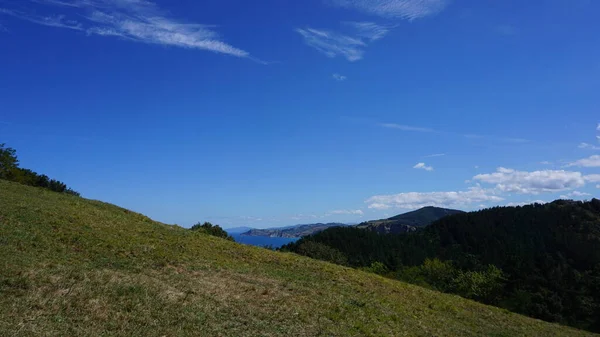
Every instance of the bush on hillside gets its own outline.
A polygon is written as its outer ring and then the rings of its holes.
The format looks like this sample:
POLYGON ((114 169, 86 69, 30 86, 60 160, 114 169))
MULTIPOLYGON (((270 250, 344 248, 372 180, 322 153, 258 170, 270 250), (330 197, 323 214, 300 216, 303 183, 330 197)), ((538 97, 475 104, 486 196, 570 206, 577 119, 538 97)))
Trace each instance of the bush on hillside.
POLYGON ((210 222, 206 222, 202 223, 198 222, 197 224, 193 225, 190 229, 190 230, 195 231, 201 231, 206 233, 207 234, 218 237, 226 239, 232 241, 234 241, 233 237, 232 237, 223 229, 219 226, 218 225, 214 225, 210 222))

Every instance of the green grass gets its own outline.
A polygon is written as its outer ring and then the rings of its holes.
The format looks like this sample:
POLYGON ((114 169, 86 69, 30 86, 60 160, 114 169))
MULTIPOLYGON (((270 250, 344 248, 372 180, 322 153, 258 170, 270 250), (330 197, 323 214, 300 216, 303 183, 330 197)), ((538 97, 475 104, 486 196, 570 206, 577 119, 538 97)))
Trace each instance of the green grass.
POLYGON ((55 193, 0 180, 0 336, 585 336, 589 333, 532 319, 492 307, 359 271, 301 257, 238 244, 154 221, 142 215, 108 204, 55 193))

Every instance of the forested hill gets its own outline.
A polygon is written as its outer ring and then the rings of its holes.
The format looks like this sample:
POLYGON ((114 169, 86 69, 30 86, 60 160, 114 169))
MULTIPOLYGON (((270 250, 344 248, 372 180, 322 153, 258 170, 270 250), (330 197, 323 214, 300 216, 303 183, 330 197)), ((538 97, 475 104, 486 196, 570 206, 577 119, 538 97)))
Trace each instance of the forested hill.
POLYGON ((395 234, 415 231, 417 228, 424 227, 439 219, 449 215, 463 213, 463 211, 429 206, 420 209, 385 219, 368 221, 358 225, 359 228, 362 228, 379 233, 386 234, 390 233, 395 234))
POLYGON ((455 293, 544 320, 563 323, 600 332, 600 200, 594 199, 588 202, 580 202, 560 200, 546 205, 537 204, 521 207, 499 207, 476 212, 457 214, 440 219, 421 231, 400 235, 382 235, 355 228, 334 228, 300 240, 283 248, 306 255, 356 267, 376 267, 377 271, 388 276, 426 285, 439 290, 455 293))

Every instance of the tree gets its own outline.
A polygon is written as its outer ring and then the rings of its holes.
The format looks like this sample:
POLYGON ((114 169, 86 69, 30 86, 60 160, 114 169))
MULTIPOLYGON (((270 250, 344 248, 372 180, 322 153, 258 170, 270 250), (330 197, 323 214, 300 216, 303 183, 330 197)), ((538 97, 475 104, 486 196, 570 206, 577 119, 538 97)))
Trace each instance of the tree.
POLYGON ((504 280, 502 271, 494 265, 489 265, 484 271, 460 271, 457 276, 453 279, 454 292, 464 297, 490 304, 495 304, 497 301, 503 286, 503 280, 504 280))
POLYGON ((16 150, 12 149, 14 148, 7 147, 3 142, 0 146, 0 179, 11 179, 15 174, 15 172, 18 168, 19 163, 16 154, 16 150))

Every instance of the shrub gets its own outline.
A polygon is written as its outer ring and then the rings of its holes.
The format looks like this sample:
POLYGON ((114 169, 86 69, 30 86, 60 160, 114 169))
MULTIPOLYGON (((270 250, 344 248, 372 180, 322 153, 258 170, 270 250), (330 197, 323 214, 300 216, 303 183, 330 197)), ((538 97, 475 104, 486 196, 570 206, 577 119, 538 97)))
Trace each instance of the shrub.
POLYGON ((214 225, 209 222, 204 222, 203 224, 199 222, 197 224, 193 225, 190 229, 193 231, 202 231, 210 235, 226 239, 232 241, 234 241, 233 237, 232 237, 224 230, 219 226, 218 225, 214 225))

